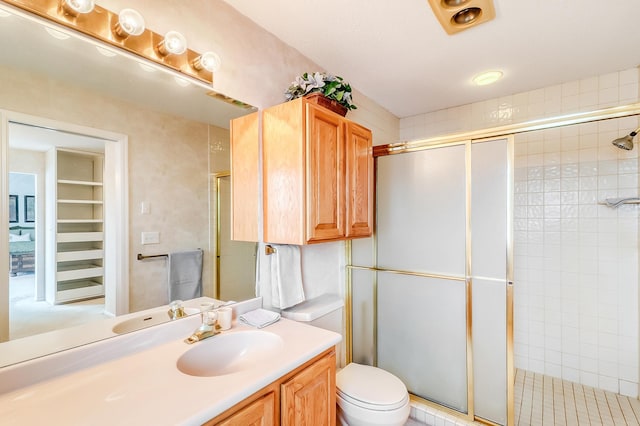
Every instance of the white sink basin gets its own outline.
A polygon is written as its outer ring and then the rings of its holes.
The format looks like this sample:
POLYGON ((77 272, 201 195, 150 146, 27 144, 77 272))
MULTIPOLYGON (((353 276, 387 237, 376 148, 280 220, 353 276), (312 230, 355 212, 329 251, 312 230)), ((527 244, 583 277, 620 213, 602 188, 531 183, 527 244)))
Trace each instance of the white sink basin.
MULTIPOLYGON (((162 310, 135 317, 121 322, 115 325, 112 329, 113 332, 117 334, 122 334, 138 330, 155 325, 165 323, 171 321, 166 310, 162 310)), ((196 308, 184 308, 185 314, 190 315, 201 312, 196 308)))
POLYGON ((280 336, 269 332, 261 331, 243 331, 234 333, 217 335, 197 343, 177 360, 177 367, 181 372, 193 376, 207 377, 231 374, 258 367, 261 360, 267 359, 277 353, 283 347, 283 341, 280 336))

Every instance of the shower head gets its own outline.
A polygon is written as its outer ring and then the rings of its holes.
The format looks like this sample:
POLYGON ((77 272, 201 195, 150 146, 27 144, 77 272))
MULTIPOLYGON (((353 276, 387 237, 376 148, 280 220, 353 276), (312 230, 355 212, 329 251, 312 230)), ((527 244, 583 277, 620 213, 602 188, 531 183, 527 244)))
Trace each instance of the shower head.
POLYGON ((633 149, 634 144, 633 143, 633 138, 640 132, 640 128, 639 128, 634 131, 630 133, 630 134, 620 138, 618 138, 612 141, 612 144, 620 149, 629 150, 633 149))

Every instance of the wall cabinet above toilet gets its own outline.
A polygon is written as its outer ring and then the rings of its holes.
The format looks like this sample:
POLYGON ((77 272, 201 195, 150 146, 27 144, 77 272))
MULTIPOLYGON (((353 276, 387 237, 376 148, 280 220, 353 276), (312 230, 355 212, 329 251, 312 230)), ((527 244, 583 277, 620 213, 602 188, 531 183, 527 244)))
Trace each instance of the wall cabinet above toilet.
MULTIPOLYGON (((372 137, 371 131, 324 108, 302 98, 275 106, 262 111, 262 167, 263 240, 270 243, 293 244, 299 245, 371 236, 373 224, 373 174, 372 137)), ((242 158, 254 158, 259 145, 248 147, 239 136, 257 132, 247 130, 247 121, 233 120, 232 125, 232 192, 235 200, 245 199, 247 171, 242 158)), ((258 215, 250 213, 251 204, 233 202, 234 228, 250 228, 240 223, 258 215)), ((241 239, 249 236, 237 234, 231 237, 241 239)), ((250 126, 258 126, 257 120, 253 120, 250 126)))

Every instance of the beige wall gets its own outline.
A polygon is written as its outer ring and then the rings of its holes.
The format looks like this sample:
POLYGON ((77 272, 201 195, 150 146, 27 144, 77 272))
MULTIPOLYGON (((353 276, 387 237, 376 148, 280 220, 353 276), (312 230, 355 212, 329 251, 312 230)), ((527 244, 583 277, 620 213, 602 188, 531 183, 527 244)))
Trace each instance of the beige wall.
MULTIPOLYGON (((138 0, 134 7, 143 14, 148 27, 159 34, 174 28, 184 34, 190 47, 197 51, 216 50, 222 60, 222 69, 214 76, 214 88, 223 93, 261 108, 265 108, 285 101, 283 93, 296 76, 306 71, 323 70, 318 65, 258 26, 221 0, 193 0, 186 2, 179 0, 138 0)), ((302 248, 303 276, 306 296, 311 297, 327 292, 342 293, 344 286, 344 243, 325 243, 302 248)), ((348 117, 373 130, 374 145, 396 142, 399 137, 399 119, 355 90, 354 97, 358 110, 349 112, 348 117)), ((105 0, 98 3, 114 12, 131 5, 130 0, 105 0)), ((350 76, 342 76, 348 80, 350 76)))
POLYGON ((136 253, 153 254, 199 247, 205 249, 204 282, 210 283, 210 257, 208 251, 209 214, 208 201, 208 125, 143 109, 137 106, 82 89, 67 86, 40 76, 31 75, 0 67, 0 108, 125 134, 129 136, 129 188, 130 244, 130 310, 135 311, 167 303, 167 283, 165 261, 138 262, 135 258, 136 253), (160 231, 161 244, 144 246, 139 243, 141 231, 160 231), (140 215, 140 205, 143 201, 150 204, 150 215, 140 215))
MULTIPOLYGON (((139 252, 151 254, 195 247, 207 248, 209 227, 207 186, 208 132, 207 125, 135 108, 128 104, 83 90, 70 88, 55 82, 0 70, 0 108, 66 121, 129 135, 130 209, 130 307, 132 311, 166 303, 166 273, 163 261, 137 262, 134 256, 139 252), (161 244, 143 249, 139 242, 141 231, 161 231, 161 244), (148 216, 139 215, 142 200, 150 204, 152 210, 148 216)), ((222 70, 215 75, 214 88, 218 91, 262 108, 284 101, 283 92, 297 74, 322 69, 295 50, 259 27, 222 1, 198 0, 139 0, 135 5, 145 18, 148 27, 159 34, 174 28, 185 35, 191 48, 199 51, 216 50, 222 58, 222 70)), ((341 291, 344 280, 342 262, 344 244, 331 244, 305 248, 305 278, 312 293, 341 291)), ((372 101, 357 92, 353 95, 359 109, 350 113, 348 117, 374 130, 374 144, 395 142, 399 134, 399 120, 372 101)), ((100 5, 114 11, 131 6, 131 1, 105 0, 100 5)), ((210 273, 210 265, 205 264, 205 275, 210 273)), ((217 170, 225 164, 211 164, 217 170)))
MULTIPOLYGON (((261 108, 284 102, 284 92, 295 77, 306 71, 323 70, 317 64, 254 23, 221 0, 138 0, 134 6, 144 16, 148 28, 158 33, 174 29, 184 34, 191 49, 198 51, 214 50, 220 55, 222 62, 221 70, 214 76, 214 89, 234 98, 239 99, 261 108)), ((397 141, 399 136, 399 120, 385 109, 355 90, 354 99, 358 109, 349 113, 350 118, 371 129, 374 135, 374 144, 378 145, 397 141)), ((126 7, 132 7, 131 0, 104 0, 97 2, 102 6, 116 12, 126 7)), ((350 76, 342 75, 348 81, 350 76)))

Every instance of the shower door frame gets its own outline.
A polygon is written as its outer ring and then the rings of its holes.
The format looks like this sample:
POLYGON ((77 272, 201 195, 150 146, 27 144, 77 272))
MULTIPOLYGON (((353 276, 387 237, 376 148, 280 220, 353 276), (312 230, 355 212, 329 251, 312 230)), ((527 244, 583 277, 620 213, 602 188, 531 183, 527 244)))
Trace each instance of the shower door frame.
MULTIPOLYGON (((465 277, 421 272, 377 268, 377 221, 374 228, 373 241, 375 267, 352 266, 352 250, 350 242, 346 245, 347 267, 347 307, 346 324, 347 330, 352 330, 352 308, 351 303, 352 287, 351 270, 356 269, 374 271, 373 294, 373 340, 374 344, 373 361, 374 365, 378 365, 377 346, 378 331, 377 320, 378 315, 377 302, 378 287, 377 272, 383 272, 456 281, 465 283, 466 339, 467 397, 467 414, 463 413, 448 407, 412 394, 410 398, 469 421, 479 420, 488 424, 496 424, 488 420, 475 416, 474 393, 472 315, 472 293, 473 289, 471 247, 472 237, 471 216, 472 182, 471 178, 472 164, 471 149, 473 144, 502 140, 506 139, 507 147, 506 159, 507 195, 507 211, 512 212, 513 204, 514 136, 510 135, 499 137, 493 137, 445 143, 437 143, 407 151, 389 153, 376 156, 374 180, 377 178, 377 157, 417 151, 446 148, 456 146, 464 146, 465 150, 465 254, 465 277)), ((513 366, 513 224, 512 215, 508 212, 507 219, 505 268, 506 284, 506 345, 507 349, 506 358, 507 400, 506 407, 507 425, 513 424, 513 408, 515 373, 513 366)), ((348 334, 347 362, 352 362, 352 335, 348 334)))
MULTIPOLYGON (((510 168, 508 173, 513 177, 513 140, 516 134, 565 126, 640 115, 640 102, 632 104, 540 119, 519 123, 408 142, 373 146, 373 158, 427 149, 440 148, 467 143, 483 142, 510 137, 508 159, 510 168)), ((514 327, 513 314, 513 234, 512 215, 507 215, 510 222, 508 229, 508 238, 511 243, 508 247, 507 284, 507 358, 507 425, 513 425, 515 416, 514 397, 515 372, 513 331, 514 327)), ((353 266, 352 257, 352 245, 349 240, 345 246, 346 268, 346 310, 345 315, 346 337, 346 361, 351 363, 353 356, 353 335, 352 270, 368 270, 374 273, 381 269, 377 268, 377 231, 374 226, 372 238, 374 267, 353 266)), ((412 399, 424 403, 437 409, 468 420, 476 420, 473 410, 473 398, 469 399, 467 415, 412 395, 412 399)), ((373 354, 374 366, 377 362, 377 274, 374 274, 373 286, 373 344, 375 349, 373 354)), ((467 370, 471 378, 468 382, 468 395, 473 396, 472 370, 467 370)), ((509 187, 508 207, 513 210, 513 187, 509 187)), ((374 169, 374 181, 377 176, 377 160, 374 169)), ((513 178, 508 181, 513 186, 513 178)), ((471 325, 468 323, 468 333, 471 325)), ((486 420, 478 418, 481 422, 486 420)))

